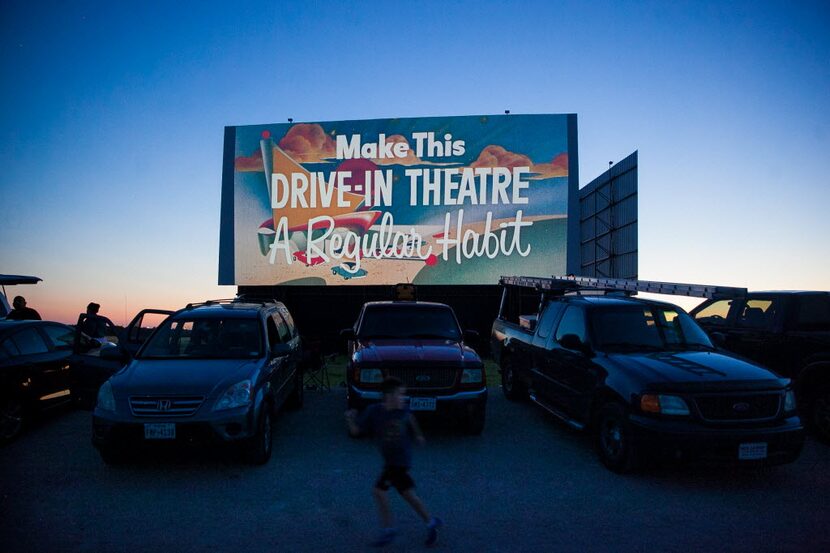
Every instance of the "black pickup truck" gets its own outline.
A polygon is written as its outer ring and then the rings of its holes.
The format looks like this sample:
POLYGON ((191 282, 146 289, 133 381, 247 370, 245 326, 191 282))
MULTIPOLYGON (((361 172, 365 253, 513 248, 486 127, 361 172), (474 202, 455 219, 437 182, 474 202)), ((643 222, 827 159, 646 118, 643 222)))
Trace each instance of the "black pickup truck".
POLYGON ((491 350, 501 370, 503 391, 509 400, 523 400, 527 397, 573 427, 593 432, 600 460, 612 471, 623 472, 634 468, 642 461, 654 458, 713 460, 743 463, 781 464, 797 459, 805 439, 789 381, 756 364, 716 350, 705 333, 686 312, 674 305, 619 295, 545 294, 534 302, 508 300, 510 290, 520 287, 506 286, 500 314, 492 327, 491 350))
POLYGON ((793 380, 801 417, 806 427, 813 430, 816 436, 830 444, 830 292, 777 291, 773 292, 749 292, 745 298, 709 300, 692 310, 691 314, 719 346, 770 368, 779 374, 793 380))

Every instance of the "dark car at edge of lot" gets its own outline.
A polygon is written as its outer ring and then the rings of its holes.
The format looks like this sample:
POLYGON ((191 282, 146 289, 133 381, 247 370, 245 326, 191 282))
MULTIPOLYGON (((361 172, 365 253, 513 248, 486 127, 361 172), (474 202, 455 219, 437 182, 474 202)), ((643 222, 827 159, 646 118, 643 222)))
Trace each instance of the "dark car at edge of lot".
POLYGON ((492 330, 491 348, 500 368, 504 393, 510 400, 530 399, 575 428, 593 431, 598 458, 610 469, 621 473, 635 468, 643 461, 655 459, 689 459, 721 462, 779 464, 795 461, 802 449, 804 436, 789 379, 782 378, 763 367, 716 350, 703 330, 681 308, 665 303, 611 295, 566 295, 544 298, 541 311, 525 315, 512 322, 513 315, 505 312, 506 300, 492 330))
MULTIPOLYGON (((116 463, 126 459, 131 446, 164 443, 220 443, 242 445, 251 463, 265 464, 271 456, 273 418, 281 407, 299 408, 304 400, 300 361, 302 354, 299 334, 287 309, 279 302, 251 302, 240 301, 212 301, 188 306, 169 316, 152 334, 130 362, 101 386, 93 415, 93 441, 105 462, 116 463)), ((104 358, 119 355, 112 347, 101 351, 104 358)))
POLYGON ((830 443, 830 292, 810 291, 771 291, 767 292, 750 292, 744 297, 708 300, 692 310, 691 314, 719 346, 763 365, 793 380, 802 420, 807 428, 814 431, 815 435, 826 443, 830 443))
POLYGON ((363 307, 353 328, 341 332, 349 341, 350 358, 346 374, 348 408, 361 409, 382 399, 380 387, 384 378, 392 376, 401 380, 406 387, 410 409, 417 414, 451 418, 461 423, 469 434, 481 434, 485 425, 487 390, 483 364, 477 353, 467 343, 475 339, 476 333, 470 331, 462 332, 452 308, 440 303, 409 301, 367 302, 363 307))
POLYGON ((71 403, 73 399, 71 380, 70 363, 73 351, 73 328, 60 323, 48 321, 14 321, 0 320, 0 444, 8 442, 20 435, 29 419, 42 412, 71 403))

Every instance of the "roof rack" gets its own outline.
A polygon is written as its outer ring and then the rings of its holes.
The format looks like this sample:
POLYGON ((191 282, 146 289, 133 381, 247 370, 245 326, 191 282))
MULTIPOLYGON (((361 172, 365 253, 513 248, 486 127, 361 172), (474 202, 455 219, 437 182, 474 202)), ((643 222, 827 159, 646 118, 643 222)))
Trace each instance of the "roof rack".
POLYGON ((601 278, 574 276, 554 276, 550 278, 515 276, 502 276, 499 284, 514 286, 527 287, 542 291, 547 291, 560 295, 570 292, 578 292, 584 290, 596 290, 608 292, 624 292, 630 296, 638 292, 673 295, 680 295, 713 299, 729 299, 747 296, 747 288, 741 288, 720 286, 611 278, 601 278))

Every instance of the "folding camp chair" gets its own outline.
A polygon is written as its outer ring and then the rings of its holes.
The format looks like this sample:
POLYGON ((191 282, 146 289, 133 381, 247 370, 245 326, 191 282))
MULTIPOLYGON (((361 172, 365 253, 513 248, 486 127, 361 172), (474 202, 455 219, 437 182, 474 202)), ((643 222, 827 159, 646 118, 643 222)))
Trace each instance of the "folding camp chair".
POLYGON ((319 340, 303 340, 304 380, 304 385, 306 389, 324 391, 330 391, 331 387, 327 364, 327 356, 322 355, 322 342, 319 340))

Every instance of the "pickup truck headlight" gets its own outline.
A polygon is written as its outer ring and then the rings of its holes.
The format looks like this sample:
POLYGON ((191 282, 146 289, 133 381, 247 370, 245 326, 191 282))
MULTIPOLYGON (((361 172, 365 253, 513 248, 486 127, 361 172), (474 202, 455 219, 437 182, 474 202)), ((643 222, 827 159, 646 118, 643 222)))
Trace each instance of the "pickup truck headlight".
POLYGON ((360 369, 359 374, 359 380, 364 383, 381 383, 383 380, 383 375, 381 370, 375 368, 373 369, 360 369))
POLYGON ((97 399, 97 407, 104 411, 115 412, 115 402, 110 381, 108 379, 99 389, 97 399))
POLYGON ((461 376, 461 383, 465 384, 482 383, 482 370, 479 368, 475 369, 464 369, 461 376))
POLYGON ((251 380, 244 380, 233 385, 227 389, 217 401, 212 409, 215 411, 229 409, 244 406, 251 403, 251 380))
POLYGON ((643 394, 640 399, 640 407, 643 412, 677 416, 690 414, 688 406, 684 399, 678 396, 659 394, 643 394))
POLYGON ((784 413, 794 413, 796 410, 796 401, 795 394, 793 390, 786 390, 784 400, 784 413))

